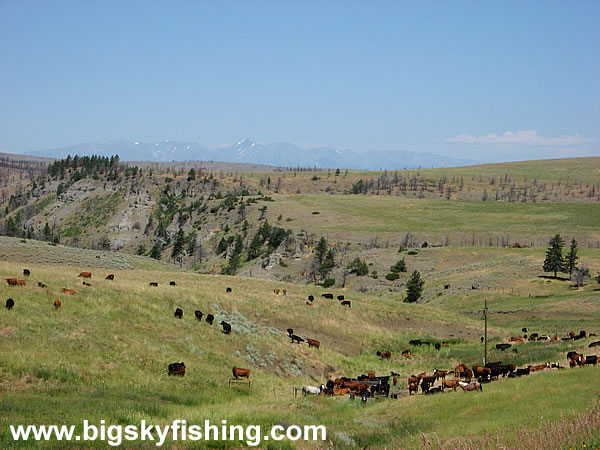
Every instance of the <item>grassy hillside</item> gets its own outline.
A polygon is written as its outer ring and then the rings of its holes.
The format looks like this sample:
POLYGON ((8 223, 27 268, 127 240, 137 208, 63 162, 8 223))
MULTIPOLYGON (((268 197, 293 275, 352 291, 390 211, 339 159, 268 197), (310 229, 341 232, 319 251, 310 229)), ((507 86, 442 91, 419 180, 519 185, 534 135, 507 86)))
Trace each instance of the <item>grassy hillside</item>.
MULTIPOLYGON (((406 396, 406 376, 437 367, 451 369, 460 361, 470 365, 481 361, 481 302, 486 292, 465 293, 459 290, 424 304, 404 304, 398 295, 383 297, 337 290, 353 302, 350 310, 320 296, 320 288, 239 277, 227 277, 141 269, 118 270, 84 265, 27 264, 32 273, 27 287, 0 286, 0 298, 14 297, 16 305, 12 311, 0 310, 0 402, 0 440, 4 449, 16 445, 9 441, 8 423, 80 423, 82 419, 118 424, 138 423, 142 419, 163 425, 180 418, 196 424, 206 419, 239 424, 325 424, 334 447, 412 447, 430 444, 437 446, 487 446, 501 443, 513 447, 523 433, 538 430, 541 436, 560 421, 563 441, 552 441, 551 447, 578 445, 577 421, 596 423, 591 409, 600 391, 600 368, 544 371, 524 379, 509 379, 486 385, 482 393, 447 393, 437 396, 406 396), (292 386, 316 385, 334 376, 353 376, 373 370, 382 376, 392 370, 401 373, 398 400, 380 399, 363 404, 343 398, 292 398, 292 386), (431 348, 413 348, 414 358, 405 361, 399 354, 413 337, 451 342, 438 352, 431 348), (226 386, 233 366, 252 368, 252 386, 226 386), (224 335, 218 326, 197 322, 193 316, 195 308, 232 324, 232 335, 224 335), (302 336, 321 340, 321 350, 290 344, 284 330, 289 327, 302 336), (166 376, 167 364, 184 360, 188 371, 183 379, 166 376), (84 287, 76 274, 92 267, 91 287, 84 287), (385 348, 393 352, 392 362, 381 361, 374 353, 385 348), (62 287, 75 288, 78 293, 72 297, 59 292, 62 287), (288 288, 291 296, 274 295, 274 288, 288 288), (184 310, 183 321, 172 317, 176 306, 184 310), (318 298, 312 307, 304 303, 309 293, 318 298), (62 299, 62 311, 53 310, 53 299, 62 299), (35 286, 37 280, 45 282, 52 294, 35 286), (103 279, 109 270, 117 276, 113 282, 103 279), (147 285, 151 280, 159 283, 158 289, 147 285), (167 286, 172 279, 178 286, 167 286)), ((599 295, 592 284, 579 292, 570 290, 567 284, 538 282, 537 277, 524 280, 538 297, 518 297, 499 293, 490 298, 490 335, 494 344, 519 333, 523 325, 541 333, 566 333, 574 329, 600 332, 599 295), (526 314, 498 314, 505 310, 521 310, 526 314)), ((519 353, 491 351, 487 358, 524 365, 549 361, 565 363, 565 352, 574 349, 589 354, 588 339, 575 342, 532 342, 519 345, 519 353)), ((24 266, 13 262, 0 262, 1 277, 19 276, 24 266)), ((437 274, 457 284, 465 272, 444 273, 437 274)), ((503 281, 506 286, 519 284, 520 276, 510 275, 503 281)), ((80 261, 90 261, 83 250, 80 261)))

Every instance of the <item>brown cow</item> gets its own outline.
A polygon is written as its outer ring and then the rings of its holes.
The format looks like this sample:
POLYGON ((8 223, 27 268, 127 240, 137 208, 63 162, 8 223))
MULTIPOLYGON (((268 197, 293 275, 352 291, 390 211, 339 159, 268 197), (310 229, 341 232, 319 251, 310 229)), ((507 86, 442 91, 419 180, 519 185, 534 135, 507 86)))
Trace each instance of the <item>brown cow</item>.
POLYGON ((25 286, 26 284, 26 280, 17 280, 16 285, 19 286, 25 286))
POLYGON ((396 376, 394 376, 392 382, 393 380, 393 385, 396 386, 398 382, 398 377, 396 376))
POLYGON ((308 347, 316 347, 318 350, 320 347, 320 342, 317 340, 307 338, 308 347))
POLYGON ((248 379, 249 379, 250 373, 250 369, 245 369, 234 367, 232 370, 233 376, 236 378, 234 379, 238 379, 238 377, 244 377, 248 379))
POLYGON ((342 387, 347 388, 351 389, 349 390, 360 392, 368 389, 368 385, 362 384, 358 381, 344 381, 343 380, 342 387))
POLYGON ((76 294, 76 291, 71 289, 66 288, 62 288, 62 292, 64 293, 73 295, 76 294))
POLYGON ((402 356, 406 358, 406 359, 410 359, 411 355, 411 350, 409 349, 402 351, 402 356))
POLYGON ((285 289, 283 289, 283 294, 284 296, 288 295, 287 292, 287 290, 285 289))
POLYGON ((274 289, 274 293, 277 295, 279 295, 280 291, 280 289, 274 289))
POLYGON ((456 391, 456 389, 458 386, 459 380, 445 380, 445 378, 442 382, 442 388, 450 388, 454 390, 452 391, 456 391))
POLYGON ((331 396, 342 396, 350 393, 352 391, 348 388, 334 388, 327 392, 329 392, 331 396))
POLYGON ((17 279, 15 278, 6 278, 6 282, 7 282, 9 286, 16 286, 17 284, 17 279))
POLYGON ((473 369, 473 373, 477 378, 490 376, 491 378, 492 371, 490 368, 482 367, 474 364, 473 369))
POLYGON ((448 373, 448 371, 446 370, 442 370, 434 369, 434 376, 436 377, 436 381, 438 379, 445 379, 445 378, 448 373))
POLYGON ((535 372, 543 370, 550 367, 550 363, 546 363, 544 364, 532 366, 528 366, 530 370, 530 372, 535 372))
POLYGON ((92 277, 92 273, 90 272, 79 272, 81 273, 77 276, 80 277, 86 278, 90 278, 92 277))
POLYGON ((412 375, 412 376, 408 378, 408 384, 416 384, 418 387, 418 385, 420 381, 420 377, 418 377, 414 375, 412 375))
POLYGON ((410 396, 413 392, 416 394, 418 393, 418 384, 416 383, 409 383, 408 387, 409 393, 410 396))
POLYGON ((516 337, 511 337, 509 340, 509 342, 523 342, 523 338, 520 336, 514 336, 516 337))
POLYGON ((391 352, 389 351, 382 352, 378 351, 376 352, 377 356, 382 357, 380 358, 390 360, 391 356, 391 352))
POLYGON ((55 299, 53 305, 54 303, 54 306, 57 310, 61 308, 62 304, 62 303, 59 298, 55 299))

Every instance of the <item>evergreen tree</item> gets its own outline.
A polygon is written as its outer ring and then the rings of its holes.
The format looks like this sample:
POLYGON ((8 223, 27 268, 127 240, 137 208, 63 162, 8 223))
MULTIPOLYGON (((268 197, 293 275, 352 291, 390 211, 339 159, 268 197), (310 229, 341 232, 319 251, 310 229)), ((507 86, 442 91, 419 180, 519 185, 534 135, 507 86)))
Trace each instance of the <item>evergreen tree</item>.
POLYGON ((107 235, 103 235, 100 240, 98 244, 100 249, 105 250, 109 250, 110 248, 111 243, 109 238, 107 235))
POLYGON ((178 232, 176 233, 175 240, 173 246, 171 257, 175 258, 176 257, 182 252, 184 247, 185 241, 185 237, 184 232, 182 228, 179 228, 178 232))
POLYGON ((404 258, 401 258, 403 259, 396 261, 398 262, 389 268, 392 273, 405 272, 407 271, 407 268, 406 263, 404 258))
POLYGON ((219 254, 220 254, 226 251, 228 246, 228 244, 227 240, 223 237, 219 242, 219 243, 217 246, 216 253, 219 254))
POLYGON ((407 294, 405 302, 412 303, 417 301, 421 297, 423 289, 425 283, 418 271, 414 271, 411 276, 407 283, 407 294))
POLYGON ((156 242, 155 242, 152 248, 150 253, 150 257, 155 259, 160 260, 162 252, 162 249, 158 241, 156 242))
POLYGON ((571 277, 575 268, 576 268, 577 262, 579 258, 577 254, 577 241, 573 238, 571 242, 570 250, 568 254, 566 255, 565 260, 565 269, 569 271, 569 276, 571 277))
POLYGON ((320 265, 318 271, 322 279, 326 279, 328 275, 335 266, 334 255, 333 250, 329 249, 320 265))
POLYGON ((321 237, 315 249, 315 261, 318 263, 319 267, 322 263, 327 253, 329 247, 327 241, 325 237, 321 237))
POLYGON ((50 241, 52 237, 52 232, 47 221, 46 222, 43 231, 43 235, 45 240, 50 241))
POLYGON ((351 273, 355 273, 358 276, 363 276, 368 274, 369 270, 368 266, 366 262, 367 261, 362 260, 357 256, 356 258, 349 263, 347 267, 350 271, 351 273))
POLYGON ((196 176, 196 174, 194 168, 191 168, 188 173, 187 180, 188 182, 191 181, 195 180, 196 176))
POLYGON ((260 256, 261 250, 263 244, 263 240, 260 232, 258 230, 252 240, 249 247, 247 259, 248 261, 256 258, 260 256))
POLYGON ((230 275, 234 275, 240 267, 241 261, 241 254, 243 250, 243 243, 241 235, 237 235, 235 239, 235 243, 233 251, 229 259, 229 264, 222 269, 222 274, 230 275))
POLYGON ((7 236, 9 236, 13 237, 17 235, 17 227, 13 217, 9 217, 7 220, 6 227, 6 232, 7 236))
POLYGON ((552 238, 549 244, 550 246, 547 250, 545 260, 543 264, 543 270, 546 272, 554 272, 554 278, 558 277, 556 272, 564 270, 564 259, 562 254, 562 250, 565 244, 563 240, 558 233, 554 238, 552 238))
POLYGON ((188 255, 192 255, 195 253, 197 246, 197 240, 196 233, 192 231, 190 235, 188 240, 187 251, 188 255))

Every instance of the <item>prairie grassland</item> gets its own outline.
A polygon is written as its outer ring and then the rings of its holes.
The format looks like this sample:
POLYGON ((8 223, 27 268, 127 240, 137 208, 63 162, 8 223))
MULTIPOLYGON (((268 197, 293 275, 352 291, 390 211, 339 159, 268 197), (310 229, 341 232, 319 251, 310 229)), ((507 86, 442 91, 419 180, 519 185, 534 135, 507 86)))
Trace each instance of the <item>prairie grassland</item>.
MULTIPOLYGON (((0 440, 3 448, 29 447, 31 443, 12 443, 8 424, 80 424, 83 419, 110 424, 136 424, 142 419, 165 426, 175 419, 186 419, 190 424, 225 419, 234 424, 325 424, 329 439, 336 448, 382 447, 418 447, 439 441, 446 447, 488 442, 489 436, 499 436, 503 444, 515 448, 524 430, 534 430, 545 424, 577 419, 576 414, 591 410, 600 389, 600 368, 544 371, 524 379, 508 379, 486 385, 482 393, 446 393, 434 397, 406 395, 406 376, 438 367, 452 369, 458 362, 479 363, 484 352, 478 338, 482 333, 481 305, 486 292, 468 292, 455 288, 470 277, 468 269, 455 271, 445 266, 449 249, 433 249, 425 256, 445 269, 428 274, 433 285, 448 278, 453 285, 450 291, 423 304, 402 304, 400 295, 367 295, 336 289, 330 292, 344 295, 353 302, 350 310, 320 296, 321 288, 240 277, 209 276, 177 271, 105 268, 81 265, 27 264, 32 273, 26 287, 0 286, 0 298, 12 297, 16 304, 12 311, 0 310, 0 416, 0 440), (366 404, 342 398, 292 398, 292 386, 317 385, 334 376, 355 376, 372 370, 383 376, 393 370, 400 373, 399 400, 377 399, 366 404), (415 347, 410 360, 399 357, 412 337, 451 342, 449 348, 415 347), (252 368, 252 386, 226 386, 233 366, 252 368), (299 335, 321 340, 321 350, 290 344, 285 331, 289 326, 299 335), (166 365, 184 360, 188 371, 183 379, 166 376, 166 365), (213 327, 193 318, 194 309, 216 315, 213 327), (85 287, 76 274, 92 267, 91 287, 85 287), (232 335, 223 335, 218 324, 222 319, 233 325, 232 335), (390 350, 394 356, 390 362, 376 358, 376 350, 390 350), (274 288, 288 288, 291 296, 274 295, 274 288), (183 321, 172 317, 176 306, 184 310, 183 321), (74 288, 78 293, 71 297, 60 292, 62 287, 74 288), (61 311, 54 310, 52 303, 58 297, 64 303, 61 311), (45 282, 53 295, 35 286, 37 280, 45 282), (309 293, 317 298, 313 307, 304 303, 309 293), (109 271, 115 274, 115 281, 103 280, 109 271), (158 288, 148 286, 149 281, 159 282, 158 288)), ((525 273, 509 274, 501 281, 506 286, 530 283, 534 293, 545 297, 520 297, 500 292, 489 300, 491 348, 527 326, 541 334, 584 330, 600 332, 600 296, 591 283, 579 292, 571 290, 564 282, 548 282, 525 273), (502 309, 519 309, 527 315, 495 314, 502 309)), ((573 342, 529 342, 517 345, 518 353, 491 350, 487 358, 524 365, 548 361, 566 363, 564 354, 571 349, 590 354, 589 339, 573 342)), ((539 259, 540 249, 464 249, 466 267, 484 256, 487 262, 524 250, 534 260, 539 259)), ((23 263, 0 262, 0 277, 20 276, 23 263)), ((317 447, 319 443, 266 443, 265 448, 317 447)), ((94 262, 96 253, 80 250, 76 260, 94 262)), ((598 262, 598 250, 586 250, 585 259, 598 262)), ((570 434, 556 447, 575 445, 570 434)), ((215 442, 211 446, 230 447, 238 443, 215 442)), ((172 442, 176 446, 193 447, 193 443, 172 442)))

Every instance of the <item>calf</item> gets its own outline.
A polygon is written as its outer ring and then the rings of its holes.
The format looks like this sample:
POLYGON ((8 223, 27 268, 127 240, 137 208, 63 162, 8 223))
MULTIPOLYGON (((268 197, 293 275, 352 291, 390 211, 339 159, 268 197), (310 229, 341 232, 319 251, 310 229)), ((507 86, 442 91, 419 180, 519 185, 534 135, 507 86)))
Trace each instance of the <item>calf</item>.
POLYGON ((421 341, 417 339, 414 339, 409 341, 409 345, 416 346, 421 346, 422 344, 422 342, 421 341))
POLYGON ((14 307, 15 303, 13 299, 12 298, 8 298, 5 305, 7 309, 7 310, 11 310, 14 307))
POLYGON ((79 277, 86 278, 90 278, 92 277, 92 273, 90 272, 79 272, 81 273, 77 276, 79 277))
POLYGON ((206 319, 205 319, 208 324, 212 326, 214 320, 214 316, 211 314, 207 314, 206 319))
POLYGON ((57 308, 57 310, 61 308, 62 304, 62 303, 59 298, 55 299, 53 304, 55 308, 56 310, 57 308))
POLYGON ((194 313, 197 320, 200 321, 201 321, 203 314, 201 311, 197 310, 194 313))
POLYGON ((423 392, 424 394, 429 395, 443 392, 443 390, 441 386, 439 387, 435 387, 431 388, 426 391, 423 392))
POLYGON ((312 339, 307 338, 308 347, 316 347, 318 350, 320 347, 320 343, 318 340, 312 339))
POLYGON ((174 316, 175 318, 182 319, 183 317, 183 310, 180 308, 176 308, 175 313, 174 311, 174 316))
POLYGON ((240 377, 244 377, 248 379, 249 379, 250 373, 250 369, 245 369, 241 368, 233 367, 232 371, 234 379, 238 379, 240 377))
POLYGON ((106 280, 110 280, 113 281, 115 276, 113 275, 115 274, 110 274, 105 277, 106 280))
POLYGON ((171 375, 184 376, 185 374, 186 367, 184 363, 182 362, 180 363, 173 363, 168 365, 168 375, 171 376, 171 375))
POLYGON ((331 396, 341 396, 349 394, 351 391, 351 389, 349 388, 333 388, 328 391, 328 394, 331 396))
POLYGON ((222 321, 220 325, 223 327, 223 333, 228 334, 232 333, 231 332, 231 325, 223 321, 222 321))

